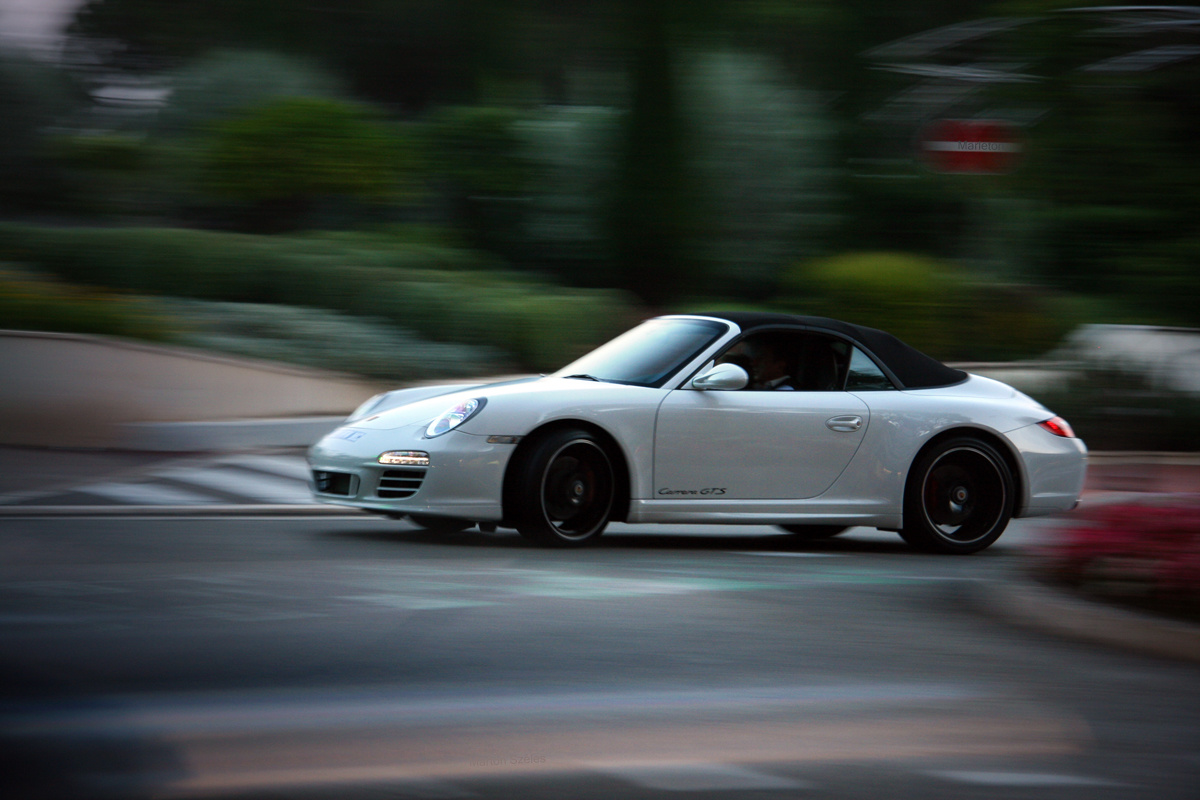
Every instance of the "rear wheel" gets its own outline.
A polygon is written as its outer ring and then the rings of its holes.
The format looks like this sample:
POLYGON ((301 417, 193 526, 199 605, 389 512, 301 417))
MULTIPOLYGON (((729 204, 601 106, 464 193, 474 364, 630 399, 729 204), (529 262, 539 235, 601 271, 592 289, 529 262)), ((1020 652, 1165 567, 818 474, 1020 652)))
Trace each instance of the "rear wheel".
POLYGON ((965 554, 977 552, 991 545, 1002 534, 1010 519, 1014 508, 1014 481, 1008 465, 996 449, 981 440, 967 437, 960 437, 941 442, 919 457, 914 464, 906 491, 904 526, 900 535, 914 547, 934 552, 965 554))
POLYGON ((518 466, 512 500, 515 506, 511 514, 521 535, 541 545, 562 547, 581 545, 599 536, 607 524, 614 505, 616 480, 612 461, 603 443, 592 434, 581 430, 567 429, 554 432, 535 444, 518 466))
POLYGON ((838 525, 813 525, 790 524, 777 526, 792 534, 798 539, 815 540, 831 538, 847 531, 849 527, 838 525))

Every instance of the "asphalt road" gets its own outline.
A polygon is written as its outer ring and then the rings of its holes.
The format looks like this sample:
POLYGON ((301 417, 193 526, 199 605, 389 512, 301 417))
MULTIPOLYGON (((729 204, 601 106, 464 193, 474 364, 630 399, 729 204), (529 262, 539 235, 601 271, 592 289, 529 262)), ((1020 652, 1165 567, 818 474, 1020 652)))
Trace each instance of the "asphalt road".
POLYGON ((915 554, 893 536, 859 531, 828 543, 798 544, 765 528, 615 527, 592 549, 536 550, 509 533, 437 536, 371 517, 164 517, 0 519, 0 796, 85 798, 262 797, 279 798, 610 797, 810 798, 1196 798, 1200 792, 1200 668, 1118 652, 1012 628, 982 612, 971 598, 1010 569, 1031 529, 1020 521, 987 552, 966 559, 915 554))

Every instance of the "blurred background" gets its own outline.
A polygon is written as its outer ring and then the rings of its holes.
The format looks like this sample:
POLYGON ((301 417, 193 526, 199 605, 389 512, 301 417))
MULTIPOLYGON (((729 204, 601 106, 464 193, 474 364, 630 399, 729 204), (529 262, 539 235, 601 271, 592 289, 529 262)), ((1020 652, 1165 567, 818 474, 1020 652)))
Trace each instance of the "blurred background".
POLYGON ((282 360, 393 381, 551 370, 649 314, 733 307, 828 315, 888 330, 938 358, 958 363, 1020 364, 1038 398, 1069 418, 1093 449, 1200 450, 1200 277, 1200 102, 1200 10, 1190 6, 1087 7, 1053 0, 762 0, 736 3, 713 0, 340 0, 0 0, 0 328, 99 333, 282 360))

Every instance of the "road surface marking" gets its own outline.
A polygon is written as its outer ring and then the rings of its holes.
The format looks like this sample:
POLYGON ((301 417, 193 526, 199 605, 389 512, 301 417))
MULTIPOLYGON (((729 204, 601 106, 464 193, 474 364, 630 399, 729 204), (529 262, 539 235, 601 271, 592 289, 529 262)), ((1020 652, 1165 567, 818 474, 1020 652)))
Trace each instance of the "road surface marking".
POLYGON ((200 469, 179 467, 159 472, 155 477, 171 479, 178 482, 215 490, 239 497, 271 503, 302 504, 310 502, 312 498, 306 484, 286 478, 242 470, 215 468, 200 469))
POLYGON ((218 499, 208 495, 204 495, 169 486, 148 483, 142 484, 126 484, 102 483, 80 487, 74 491, 116 501, 123 504, 144 505, 204 505, 219 503, 218 499))
POLYGON ((254 455, 244 455, 220 459, 217 463, 223 466, 230 466, 242 469, 268 473, 281 477, 293 479, 307 484, 311 476, 307 463, 302 457, 254 455))

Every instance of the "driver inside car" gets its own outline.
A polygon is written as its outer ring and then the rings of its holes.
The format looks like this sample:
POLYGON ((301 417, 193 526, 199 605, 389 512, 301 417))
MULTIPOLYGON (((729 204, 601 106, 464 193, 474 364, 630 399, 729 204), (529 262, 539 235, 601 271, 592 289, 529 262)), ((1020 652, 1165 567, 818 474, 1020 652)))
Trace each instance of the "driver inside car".
POLYGON ((796 389, 789 365, 790 361, 784 342, 779 338, 759 338, 747 342, 747 351, 751 354, 752 361, 750 370, 751 382, 748 388, 761 391, 792 391, 796 389))

